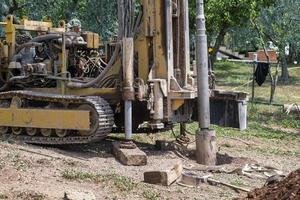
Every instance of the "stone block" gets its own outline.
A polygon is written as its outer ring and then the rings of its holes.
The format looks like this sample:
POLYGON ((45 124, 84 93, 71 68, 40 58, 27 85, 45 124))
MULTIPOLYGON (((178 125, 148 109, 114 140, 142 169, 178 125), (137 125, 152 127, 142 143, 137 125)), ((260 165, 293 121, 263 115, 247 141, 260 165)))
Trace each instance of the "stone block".
POLYGON ((157 168, 158 169, 154 169, 144 172, 144 182, 152 184, 156 184, 161 185, 168 186, 175 182, 181 175, 182 174, 183 166, 182 161, 178 159, 172 159, 170 160, 163 160, 157 168))
POLYGON ((113 145, 113 153, 117 160, 119 160, 123 165, 130 166, 142 166, 147 164, 147 154, 138 148, 132 149, 128 149, 120 148, 120 142, 114 142, 113 145))

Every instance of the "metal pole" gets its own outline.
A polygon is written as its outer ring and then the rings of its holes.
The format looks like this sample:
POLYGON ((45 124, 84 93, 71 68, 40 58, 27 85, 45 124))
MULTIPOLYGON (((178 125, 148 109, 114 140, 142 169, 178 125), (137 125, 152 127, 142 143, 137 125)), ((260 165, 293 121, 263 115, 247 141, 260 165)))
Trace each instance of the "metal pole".
POLYGON ((133 85, 134 79, 134 46, 133 37, 131 37, 127 31, 126 27, 131 26, 131 24, 125 18, 126 14, 125 13, 126 11, 125 4, 132 3, 130 0, 118 0, 118 8, 119 30, 119 37, 122 38, 122 50, 123 80, 123 89, 124 111, 124 115, 125 137, 129 142, 132 138, 132 102, 135 98, 133 85))
POLYGON ((209 129, 210 124, 210 120, 209 97, 209 91, 208 68, 208 57, 207 40, 205 22, 204 9, 204 5, 203 0, 197 0, 197 30, 196 47, 196 51, 197 75, 198 81, 197 79, 198 87, 198 106, 199 116, 198 114, 199 120, 199 128, 204 129, 209 129))
POLYGON ((124 84, 123 91, 123 97, 125 109, 124 115, 125 121, 125 132, 126 140, 131 140, 132 138, 132 100, 133 102, 135 98, 134 87, 133 89, 134 77, 134 45, 133 38, 123 38, 123 68, 123 80, 124 84))
MULTIPOLYGON (((62 34, 62 46, 61 63, 61 69, 62 77, 65 78, 66 76, 67 66, 66 66, 67 64, 66 59, 67 61, 66 55, 67 57, 66 42, 66 36, 64 31, 62 34)), ((66 92, 66 86, 65 81, 60 81, 61 87, 61 93, 63 96, 66 92)))
POLYGON ((257 54, 254 54, 253 57, 253 67, 252 82, 252 97, 251 99, 252 103, 254 102, 255 98, 255 77, 256 79, 255 74, 257 64, 257 60, 258 60, 257 54))
POLYGON ((197 26, 196 49, 197 77, 198 97, 198 118, 199 128, 196 133, 196 152, 197 162, 204 165, 216 165, 216 139, 215 132, 209 129, 210 125, 210 108, 209 97, 210 99, 209 91, 208 68, 208 55, 207 40, 205 22, 204 8, 204 4, 203 0, 197 0, 197 8, 197 26))
POLYGON ((124 115, 125 119, 125 136, 126 140, 131 140, 132 138, 132 101, 125 101, 125 113, 124 111, 125 117, 124 115))

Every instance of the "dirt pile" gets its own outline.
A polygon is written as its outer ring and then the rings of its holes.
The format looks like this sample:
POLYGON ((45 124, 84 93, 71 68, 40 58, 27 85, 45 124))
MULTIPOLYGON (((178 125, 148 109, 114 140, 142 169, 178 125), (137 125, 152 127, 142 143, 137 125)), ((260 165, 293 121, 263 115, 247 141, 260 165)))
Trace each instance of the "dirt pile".
POLYGON ((273 184, 256 189, 248 193, 248 197, 245 199, 262 200, 272 200, 276 199, 285 200, 296 200, 300 199, 300 169, 297 170, 291 173, 285 178, 281 181, 273 184))

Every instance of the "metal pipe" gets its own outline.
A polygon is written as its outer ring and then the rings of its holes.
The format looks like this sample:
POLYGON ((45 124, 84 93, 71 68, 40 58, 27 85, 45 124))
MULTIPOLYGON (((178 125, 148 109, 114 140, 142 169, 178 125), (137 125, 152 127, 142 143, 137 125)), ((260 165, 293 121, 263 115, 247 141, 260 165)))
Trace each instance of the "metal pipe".
POLYGON ((255 78, 256 80, 255 73, 258 59, 257 54, 252 55, 254 56, 253 61, 253 67, 252 65, 253 69, 252 82, 252 92, 251 97, 252 95, 251 102, 253 103, 255 99, 255 78))
POLYGON ((185 54, 184 55, 184 64, 183 79, 184 77, 183 83, 183 87, 187 87, 188 85, 188 76, 190 73, 190 41, 189 22, 189 1, 182 1, 181 3, 181 7, 183 11, 183 13, 181 17, 183 22, 182 21, 183 25, 182 29, 184 30, 184 46, 183 44, 185 54))
POLYGON ((205 22, 204 9, 204 5, 203 0, 197 0, 197 28, 196 47, 196 51, 197 75, 198 81, 197 79, 198 89, 198 120, 200 129, 209 129, 210 124, 209 91, 208 68, 208 57, 207 40, 205 22))
POLYGON ((124 115, 125 121, 125 136, 126 140, 131 140, 132 138, 132 101, 125 101, 125 111, 124 113, 125 117, 124 115))
MULTIPOLYGON (((44 35, 40 35, 32 39, 30 42, 41 42, 50 40, 54 40, 62 38, 62 34, 56 33, 51 33, 44 35)), ((77 33, 71 32, 65 32, 65 34, 64 32, 65 36, 81 36, 77 33)))
POLYGON ((133 86, 134 80, 134 45, 133 38, 125 38, 124 36, 123 41, 122 51, 123 57, 122 55, 123 75, 123 97, 125 105, 125 113, 124 111, 125 117, 124 115, 125 121, 125 134, 126 140, 131 140, 132 138, 132 102, 135 98, 135 94, 133 86))
POLYGON ((41 42, 49 40, 52 40, 62 38, 62 35, 61 34, 53 33, 51 34, 41 35, 34 38, 29 42, 41 42))
POLYGON ((214 130, 209 130, 210 124, 210 113, 209 92, 208 69, 208 57, 207 40, 205 24, 204 7, 203 0, 197 0, 197 41, 196 48, 197 74, 198 82, 197 80, 198 88, 198 114, 199 128, 196 133, 196 156, 198 164, 209 165, 216 165, 216 153, 217 149, 216 144, 216 136, 214 130))
POLYGON ((134 100, 135 96, 133 85, 134 81, 134 39, 132 36, 132 32, 134 24, 131 22, 133 21, 132 17, 132 13, 133 0, 119 0, 119 17, 123 18, 118 20, 122 23, 120 24, 122 27, 121 29, 123 33, 122 37, 122 54, 123 76, 123 97, 125 109, 124 113, 125 135, 126 140, 132 140, 132 101, 134 100))
MULTIPOLYGON (((67 70, 67 63, 66 59, 67 61, 66 55, 67 57, 66 44, 66 37, 64 32, 62 35, 62 45, 61 62, 61 72, 63 77, 66 78, 64 77, 67 70)), ((63 95, 66 93, 66 86, 65 82, 62 81, 60 82, 61 86, 61 91, 63 95)))
POLYGON ((4 84, 4 85, 0 87, 0 92, 7 90, 9 88, 9 84, 7 83, 4 84))
POLYGON ((25 43, 16 48, 15 55, 19 53, 22 49, 31 47, 42 46, 43 44, 42 43, 32 42, 28 42, 26 43, 25 43))

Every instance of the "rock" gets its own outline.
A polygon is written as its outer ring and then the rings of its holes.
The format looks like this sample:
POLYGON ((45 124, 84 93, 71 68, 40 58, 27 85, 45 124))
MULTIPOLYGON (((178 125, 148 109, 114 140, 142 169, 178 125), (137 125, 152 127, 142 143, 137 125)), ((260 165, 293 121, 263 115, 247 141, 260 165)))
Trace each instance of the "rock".
POLYGON ((183 168, 182 161, 177 159, 172 159, 174 160, 163 160, 157 168, 158 169, 155 169, 144 172, 144 182, 152 184, 157 184, 167 186, 171 185, 173 183, 181 176, 183 168))
POLYGON ((64 196, 64 200, 96 200, 96 198, 94 194, 90 192, 84 192, 72 191, 69 191, 65 192, 64 196))
POLYGON ((130 166, 142 166, 147 164, 147 154, 138 148, 130 149, 120 148, 120 142, 114 142, 113 145, 113 152, 117 160, 118 159, 123 165, 130 166))
POLYGON ((290 114, 288 113, 292 113, 296 114, 300 112, 300 108, 299 105, 295 104, 289 105, 291 104, 284 104, 283 110, 285 111, 283 112, 290 114))

